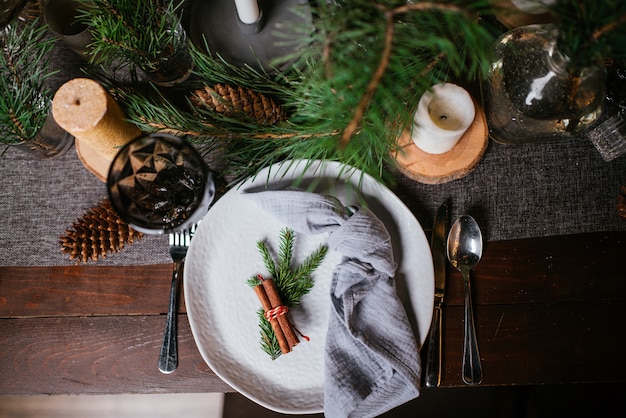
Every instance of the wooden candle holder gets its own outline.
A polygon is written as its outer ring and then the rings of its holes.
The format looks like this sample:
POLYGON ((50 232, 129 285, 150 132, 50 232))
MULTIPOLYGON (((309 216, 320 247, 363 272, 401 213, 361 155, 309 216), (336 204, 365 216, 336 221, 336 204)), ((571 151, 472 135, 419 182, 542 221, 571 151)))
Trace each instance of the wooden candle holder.
POLYGON ((475 117, 470 126, 458 143, 449 151, 442 154, 429 154, 417 147, 411 138, 411 133, 409 129, 404 130, 398 139, 399 150, 393 154, 397 168, 408 177, 416 181, 427 184, 440 184, 459 179, 469 174, 481 159, 487 147, 488 141, 488 130, 484 110, 475 101, 475 117))

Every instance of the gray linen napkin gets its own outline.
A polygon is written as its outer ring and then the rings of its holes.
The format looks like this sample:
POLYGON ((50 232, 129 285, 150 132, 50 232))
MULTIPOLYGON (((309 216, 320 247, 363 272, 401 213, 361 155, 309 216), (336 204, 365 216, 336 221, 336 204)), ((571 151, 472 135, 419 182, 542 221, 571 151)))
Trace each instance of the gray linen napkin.
POLYGON ((334 269, 331 286, 331 306, 325 352, 324 412, 327 417, 375 417, 418 396, 421 368, 417 345, 403 306, 397 295, 394 280, 395 265, 390 237, 383 223, 367 208, 359 209, 352 215, 336 198, 300 191, 285 190, 251 193, 247 195, 267 211, 299 233, 314 234, 329 232, 328 247, 342 254, 342 261, 334 269))

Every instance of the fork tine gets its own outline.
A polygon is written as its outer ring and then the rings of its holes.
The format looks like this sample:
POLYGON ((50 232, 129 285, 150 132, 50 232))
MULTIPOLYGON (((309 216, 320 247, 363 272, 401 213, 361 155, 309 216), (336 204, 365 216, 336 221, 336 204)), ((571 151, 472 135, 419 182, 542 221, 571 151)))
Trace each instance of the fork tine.
POLYGON ((187 246, 187 243, 188 231, 186 230, 182 232, 181 233, 179 237, 180 238, 179 245, 182 246, 187 246))
POLYGON ((198 226, 198 224, 193 224, 186 232, 185 239, 186 237, 186 241, 185 245, 188 246, 190 245, 190 242, 196 231, 198 226))
POLYGON ((172 233, 169 236, 169 246, 179 246, 188 247, 193 236, 197 229, 197 224, 194 224, 185 230, 172 233))
MULTIPOLYGON (((186 231, 184 235, 184 240, 183 245, 185 246, 189 246, 194 231, 191 229, 190 229, 186 231)), ((192 227, 193 229, 193 226, 192 227)))
POLYGON ((181 236, 182 232, 174 232, 170 234, 170 246, 180 246, 182 241, 181 236))

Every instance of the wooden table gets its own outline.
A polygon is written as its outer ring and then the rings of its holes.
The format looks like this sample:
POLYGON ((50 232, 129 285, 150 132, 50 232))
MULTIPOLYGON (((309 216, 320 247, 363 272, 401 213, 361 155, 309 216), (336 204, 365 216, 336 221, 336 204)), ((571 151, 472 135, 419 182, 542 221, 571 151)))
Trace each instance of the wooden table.
MULTIPOLYGON (((196 348, 183 306, 179 314, 179 368, 171 375, 160 374, 156 365, 164 325, 171 264, 125 267, 82 266, 60 267, 0 267, 0 350, 3 354, 3 369, 0 375, 0 395, 198 392, 224 392, 233 390, 209 369, 196 348)), ((480 352, 484 368, 484 386, 597 382, 624 382, 626 374, 624 347, 626 331, 626 267, 622 261, 626 255, 626 231, 610 233, 592 233, 554 237, 491 242, 486 244, 484 258, 474 271, 473 282, 476 321, 480 352)), ((460 375, 463 337, 463 289, 460 274, 451 268, 444 312, 444 347, 442 387, 464 386, 460 375)))

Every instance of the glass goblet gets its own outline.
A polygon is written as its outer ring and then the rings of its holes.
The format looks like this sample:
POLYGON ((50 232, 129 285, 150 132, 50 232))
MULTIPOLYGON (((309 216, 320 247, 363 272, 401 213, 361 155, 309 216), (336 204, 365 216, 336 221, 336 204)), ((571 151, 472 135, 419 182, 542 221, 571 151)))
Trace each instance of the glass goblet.
POLYGON ((107 185, 110 199, 113 207, 121 219, 138 231, 149 234, 161 234, 185 230, 202 219, 206 213, 215 195, 215 185, 213 175, 200 155, 193 146, 183 139, 168 134, 154 133, 134 139, 120 149, 113 161, 108 174, 107 185))

